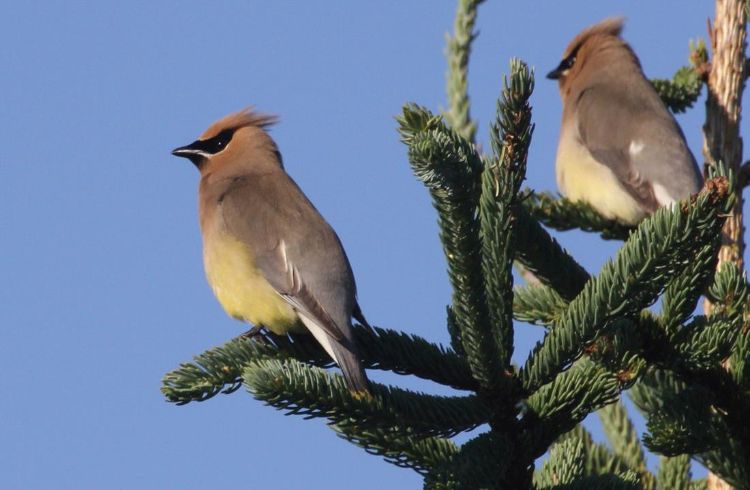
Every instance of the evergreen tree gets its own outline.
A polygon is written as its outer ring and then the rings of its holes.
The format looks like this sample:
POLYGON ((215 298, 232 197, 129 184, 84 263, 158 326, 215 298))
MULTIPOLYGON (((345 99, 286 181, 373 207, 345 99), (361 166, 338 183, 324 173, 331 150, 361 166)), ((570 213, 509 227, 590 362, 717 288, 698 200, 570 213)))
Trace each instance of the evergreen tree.
MULTIPOLYGON (((467 71, 477 9, 482 0, 459 0, 454 35, 448 41, 448 109, 442 116, 416 104, 406 104, 397 122, 413 173, 428 189, 436 211, 453 294, 445 315, 452 346, 442 346, 410 334, 376 327, 354 326, 365 366, 429 380, 456 389, 460 396, 436 396, 373 383, 371 398, 350 395, 341 376, 325 370, 333 363, 316 341, 305 335, 240 337, 204 353, 165 376, 162 390, 169 401, 182 404, 245 388, 256 398, 286 413, 325 418, 338 435, 393 464, 422 473, 426 488, 585 489, 706 489, 706 482, 691 480, 690 458, 701 462, 717 477, 739 489, 750 489, 750 426, 743 419, 750 411, 750 337, 748 333, 748 284, 742 269, 741 192, 750 171, 739 166, 739 97, 748 71, 739 70, 740 83, 730 87, 735 113, 721 112, 727 100, 712 78, 719 68, 709 65, 707 50, 701 43, 691 47, 691 65, 680 69, 671 80, 653 80, 656 89, 674 113, 690 108, 707 82, 706 184, 699 194, 670 208, 662 208, 633 229, 605 219, 586 205, 521 188, 534 127, 529 99, 534 88, 534 74, 523 61, 512 60, 497 103, 497 115, 490 132, 492 152, 483 155, 474 143, 477 127, 470 117, 467 71), (624 241, 618 253, 593 277, 557 243, 544 227, 561 230, 576 228, 624 241), (547 332, 520 367, 512 365, 514 321, 541 325, 547 332), (648 432, 641 441, 619 398, 625 389, 647 419, 648 432), (597 444, 580 422, 597 410, 610 445, 597 444), (657 473, 652 475, 646 467, 643 446, 663 456, 657 473), (535 278, 532 285, 513 287, 513 263, 535 278), (453 440, 455 435, 486 425, 487 429, 460 446, 453 440), (702 295, 711 302, 704 315, 693 314, 702 295), (549 458, 536 470, 533 462, 547 452, 549 458), (646 309, 660 299, 659 314, 646 309), (727 259, 727 244, 736 253, 727 259)), ((741 5, 740 12, 727 21, 717 8, 717 22, 734 22, 735 29, 713 34, 712 50, 717 60, 729 34, 744 66, 746 7, 743 2, 719 0, 719 4, 741 5)))

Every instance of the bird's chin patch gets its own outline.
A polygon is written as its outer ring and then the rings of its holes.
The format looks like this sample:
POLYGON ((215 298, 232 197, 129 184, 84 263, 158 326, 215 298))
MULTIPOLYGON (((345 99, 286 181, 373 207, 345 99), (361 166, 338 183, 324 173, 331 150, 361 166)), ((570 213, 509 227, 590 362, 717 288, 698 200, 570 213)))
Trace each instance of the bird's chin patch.
POLYGON ((209 159, 204 156, 199 154, 195 154, 188 157, 191 162, 200 170, 207 164, 208 160, 209 159))

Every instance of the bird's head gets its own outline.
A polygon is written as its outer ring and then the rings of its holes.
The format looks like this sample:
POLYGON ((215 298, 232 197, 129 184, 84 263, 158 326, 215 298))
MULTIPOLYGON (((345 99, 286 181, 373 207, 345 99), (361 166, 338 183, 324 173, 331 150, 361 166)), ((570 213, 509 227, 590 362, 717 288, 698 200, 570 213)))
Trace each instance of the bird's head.
POLYGON ((569 43, 563 54, 562 60, 556 68, 547 74, 548 79, 558 80, 561 93, 565 96, 574 82, 584 79, 599 69, 609 70, 613 68, 612 63, 618 63, 624 57, 640 66, 637 59, 629 46, 620 37, 623 27, 624 18, 620 17, 606 19, 583 30, 569 43))
POLYGON ((214 123, 200 135, 198 139, 191 144, 174 149, 171 153, 176 156, 187 158, 203 173, 209 169, 227 164, 254 161, 243 157, 247 151, 252 151, 260 147, 268 147, 277 153, 275 145, 264 129, 278 121, 275 116, 255 112, 249 108, 228 115, 214 123))

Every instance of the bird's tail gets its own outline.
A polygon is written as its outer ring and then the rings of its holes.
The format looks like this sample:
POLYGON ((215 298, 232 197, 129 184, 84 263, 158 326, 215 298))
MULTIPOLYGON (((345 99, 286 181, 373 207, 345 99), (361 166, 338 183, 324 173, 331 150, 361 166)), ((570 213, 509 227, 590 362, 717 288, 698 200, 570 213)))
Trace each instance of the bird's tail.
POLYGON ((304 324, 324 349, 342 370, 347 387, 355 396, 359 395, 369 395, 369 382, 362 366, 360 360, 356 347, 353 340, 345 337, 340 340, 335 340, 314 321, 306 315, 298 313, 300 318, 304 324))
POLYGON ((332 342, 333 358, 342 370, 345 381, 348 389, 355 395, 359 394, 364 395, 370 393, 369 381, 361 364, 359 356, 353 345, 346 345, 336 342, 332 342))

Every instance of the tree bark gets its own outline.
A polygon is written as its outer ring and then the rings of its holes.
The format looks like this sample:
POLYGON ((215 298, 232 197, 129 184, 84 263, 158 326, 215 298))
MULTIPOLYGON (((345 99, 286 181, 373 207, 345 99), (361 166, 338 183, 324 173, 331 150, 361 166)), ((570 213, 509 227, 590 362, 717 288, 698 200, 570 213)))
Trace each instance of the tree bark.
MULTIPOLYGON (((746 75, 746 0, 717 0, 715 18, 713 28, 709 27, 709 34, 713 56, 707 82, 706 121, 703 129, 704 133, 703 153, 707 166, 722 161, 739 176, 742 159, 742 141, 740 134, 741 101, 746 75)), ((743 269, 744 233, 742 218, 743 199, 741 184, 737 178, 736 201, 723 229, 722 244, 719 254, 719 266, 724 262, 733 262, 743 269)), ((732 487, 710 472, 707 486, 708 490, 731 490, 732 487)), ((704 307, 707 314, 711 312, 711 304, 706 300, 704 307)))
POLYGON ((712 473, 709 473, 707 480, 707 490, 733 490, 733 487, 719 478, 719 477, 712 473))
MULTIPOLYGON (((704 126, 704 141, 703 152, 708 165, 722 160, 738 175, 740 170, 742 157, 742 141, 740 134, 741 97, 744 88, 746 59, 745 55, 746 41, 746 16, 744 0, 717 0, 714 26, 709 32, 713 55, 708 80, 708 94, 706 104, 706 122, 704 126)), ((729 261, 734 262, 741 266, 743 262, 744 242, 742 219, 742 198, 741 189, 737 189, 737 198, 733 211, 724 228, 724 242, 719 257, 720 262, 729 261)))

